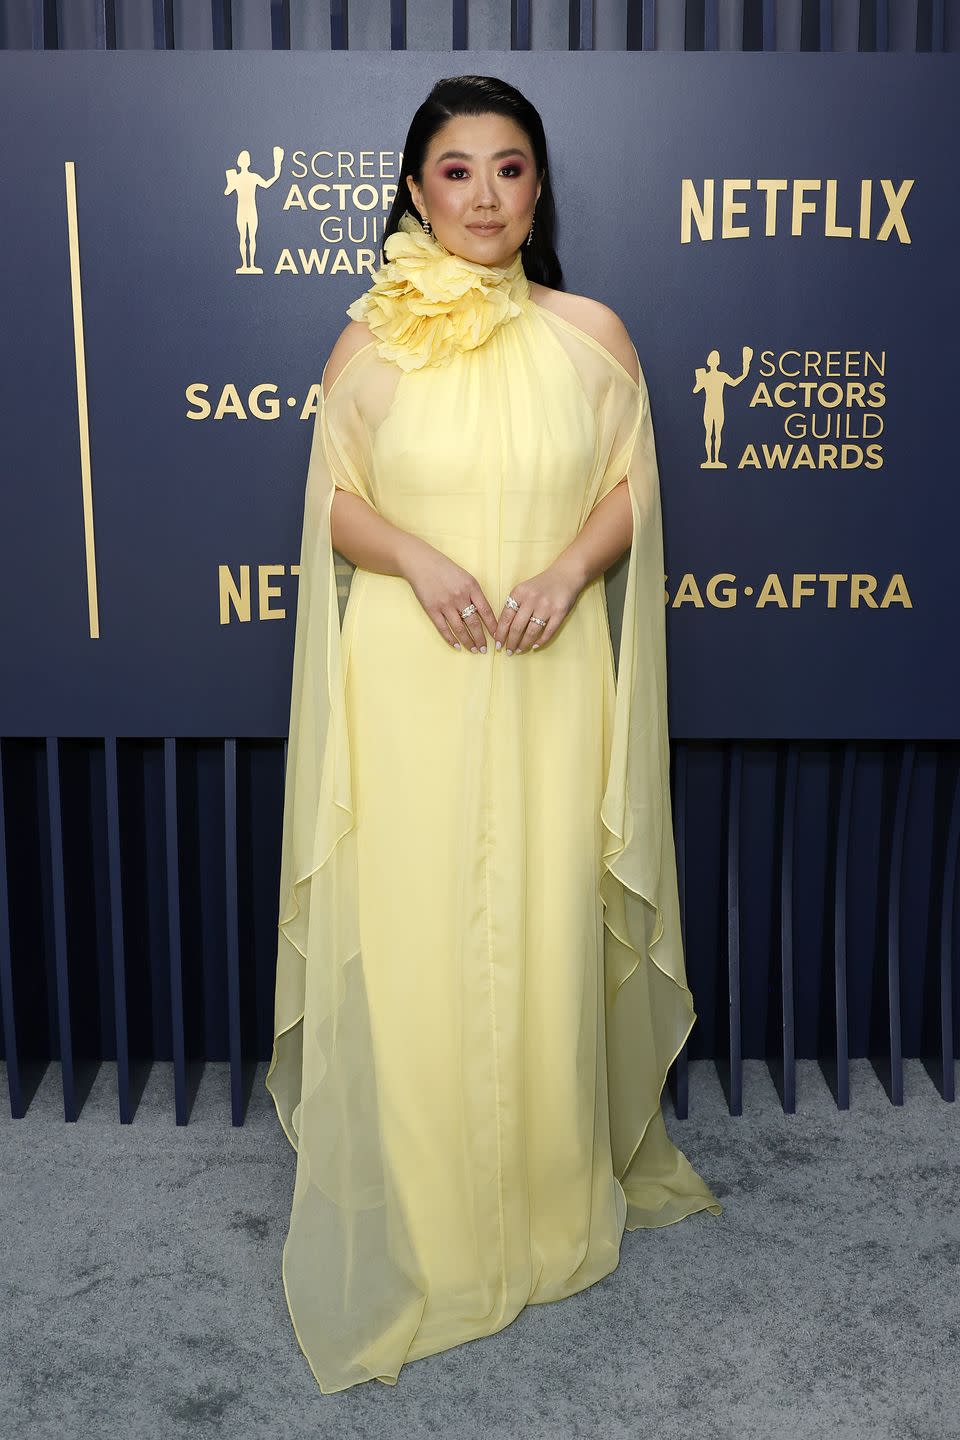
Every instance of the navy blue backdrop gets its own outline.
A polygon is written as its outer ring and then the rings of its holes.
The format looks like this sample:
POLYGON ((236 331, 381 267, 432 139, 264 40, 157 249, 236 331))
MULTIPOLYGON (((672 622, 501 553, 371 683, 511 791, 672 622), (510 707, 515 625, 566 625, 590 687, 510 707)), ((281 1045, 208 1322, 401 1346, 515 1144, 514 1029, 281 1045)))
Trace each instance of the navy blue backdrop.
MULTIPOLYGON (((956 610, 953 561, 960 497, 951 482, 952 344, 959 308, 953 239, 960 229, 960 200, 947 153, 931 140, 960 131, 960 90, 941 56, 822 57, 817 68, 817 104, 811 107, 809 56, 559 54, 474 56, 471 63, 520 84, 542 111, 551 150, 566 287, 607 301, 629 324, 651 392, 664 502, 671 735, 690 738, 957 737, 958 667, 940 663, 956 610)), ((0 56, 0 162, 17 220, 6 232, 1 304, 9 326, 0 379, 8 401, 0 575, 5 681, 0 699, 0 734, 279 736, 286 731, 302 491, 320 371, 350 302, 366 285, 398 177, 405 123, 443 64, 436 55, 72 54, 0 56), (238 224, 256 225, 255 266, 241 262, 238 224)), ((608 578, 615 618, 625 565, 608 578)))

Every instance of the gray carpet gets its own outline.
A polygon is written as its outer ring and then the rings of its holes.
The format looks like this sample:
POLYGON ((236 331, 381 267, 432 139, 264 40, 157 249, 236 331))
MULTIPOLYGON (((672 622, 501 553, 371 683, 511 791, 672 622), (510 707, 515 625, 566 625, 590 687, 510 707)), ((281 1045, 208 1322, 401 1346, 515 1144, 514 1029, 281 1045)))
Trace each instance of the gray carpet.
POLYGON ((298 1347, 287 1315, 279 1269, 296 1161, 257 1072, 248 1122, 230 1126, 227 1067, 208 1067, 189 1127, 174 1125, 170 1066, 155 1066, 134 1125, 122 1127, 116 1117, 115 1068, 103 1066, 78 1124, 64 1124, 57 1066, 50 1068, 25 1120, 0 1119, 0 1246, 3 1252, 0 1336, 0 1437, 125 1437, 386 1437, 642 1437, 651 1440, 953 1440, 960 1432, 960 1106, 942 1103, 922 1065, 907 1063, 904 1107, 892 1107, 870 1065, 854 1063, 851 1111, 839 1113, 817 1066, 800 1064, 797 1115, 784 1116, 765 1065, 747 1064, 744 1116, 730 1118, 713 1065, 698 1063, 691 1070, 691 1118, 677 1123, 667 1100, 667 1127, 726 1205, 724 1216, 697 1215, 666 1229, 626 1233, 619 1268, 599 1284, 563 1302, 527 1308, 503 1332, 406 1365, 395 1388, 372 1382, 332 1396, 322 1396, 298 1347))

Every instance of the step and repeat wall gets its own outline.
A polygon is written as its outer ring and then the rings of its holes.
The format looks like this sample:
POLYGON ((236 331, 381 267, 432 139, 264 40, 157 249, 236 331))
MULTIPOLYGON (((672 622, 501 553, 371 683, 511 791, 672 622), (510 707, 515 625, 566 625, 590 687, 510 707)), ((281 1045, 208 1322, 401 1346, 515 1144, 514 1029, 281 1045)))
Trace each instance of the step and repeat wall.
MULTIPOLYGON (((959 733, 955 557, 960 520, 953 423, 952 351, 960 305, 954 248, 960 212, 948 141, 960 126, 956 61, 937 55, 471 53, 463 69, 500 75, 521 88, 542 112, 550 151, 566 287, 610 304, 630 328, 650 391, 663 495, 671 728, 673 737, 949 738, 959 733)), ((367 287, 399 176, 406 125, 436 78, 457 70, 452 54, 78 53, 0 55, 0 137, 4 190, 0 589, 3 641, 0 735, 282 737, 287 729, 304 482, 322 367, 352 300, 367 287)), ((607 576, 615 630, 625 571, 622 563, 607 576)))

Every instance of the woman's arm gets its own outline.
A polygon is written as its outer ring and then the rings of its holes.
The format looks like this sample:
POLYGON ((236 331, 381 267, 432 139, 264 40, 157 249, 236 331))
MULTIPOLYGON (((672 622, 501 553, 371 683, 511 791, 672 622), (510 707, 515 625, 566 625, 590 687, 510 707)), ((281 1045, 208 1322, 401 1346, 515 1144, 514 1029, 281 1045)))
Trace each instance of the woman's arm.
POLYGON ((608 569, 630 545, 633 531, 632 505, 626 477, 624 477, 593 509, 576 537, 554 562, 555 567, 568 575, 579 590, 608 569))
MULTIPOLYGON (((332 499, 330 517, 332 542, 336 550, 352 563, 362 568, 384 574, 404 576, 409 553, 416 538, 385 519, 359 496, 343 490, 337 490, 332 499)), ((330 354, 324 373, 324 395, 327 395, 347 361, 372 338, 369 328, 364 322, 351 321, 341 332, 330 354)))
MULTIPOLYGON (((594 508, 577 536, 555 561, 556 568, 580 589, 607 570, 631 544, 633 527, 632 510, 626 475, 594 508)), ((568 296, 566 305, 576 307, 571 317, 611 353, 637 384, 640 380, 637 357, 629 332, 616 312, 604 304, 585 297, 568 296)))
POLYGON ((331 503, 331 538, 335 549, 355 566, 378 573, 407 578, 413 553, 417 546, 424 546, 425 542, 389 522, 363 500, 361 496, 337 490, 331 503))

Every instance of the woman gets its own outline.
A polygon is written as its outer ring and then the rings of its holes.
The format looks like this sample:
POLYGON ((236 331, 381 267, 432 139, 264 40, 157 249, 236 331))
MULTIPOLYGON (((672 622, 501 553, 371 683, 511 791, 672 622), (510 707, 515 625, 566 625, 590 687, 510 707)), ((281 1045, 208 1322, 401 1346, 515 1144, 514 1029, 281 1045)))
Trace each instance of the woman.
POLYGON ((386 260, 356 302, 325 366, 306 488, 285 796, 274 1051, 266 1082, 299 1158, 282 1274, 294 1331, 324 1393, 373 1378, 394 1384, 403 1363, 501 1329, 527 1304, 558 1300, 598 1281, 617 1266, 623 1229, 664 1225, 721 1205, 666 1134, 659 1102, 667 1072, 696 1019, 684 972, 669 796, 659 484, 646 387, 628 332, 605 305, 561 291, 545 140, 539 114, 514 88, 490 77, 441 80, 413 118, 384 247, 386 260), (631 548, 616 676, 602 573, 631 548), (332 550, 356 563, 341 626, 332 550))

